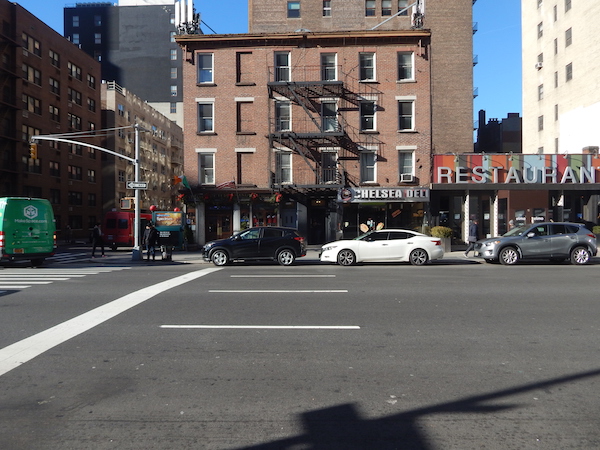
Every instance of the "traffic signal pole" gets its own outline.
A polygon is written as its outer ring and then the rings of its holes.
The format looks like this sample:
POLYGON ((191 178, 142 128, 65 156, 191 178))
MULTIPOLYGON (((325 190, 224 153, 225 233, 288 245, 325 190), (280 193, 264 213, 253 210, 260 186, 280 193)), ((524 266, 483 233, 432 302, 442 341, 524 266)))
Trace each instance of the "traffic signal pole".
POLYGON ((63 138, 64 134, 54 135, 39 135, 31 136, 30 141, 30 155, 38 156, 38 150, 37 141, 43 140, 61 142, 77 145, 90 148, 113 155, 119 158, 127 160, 134 164, 135 176, 135 205, 134 224, 135 228, 134 233, 134 245, 132 255, 132 261, 138 261, 142 259, 142 255, 140 241, 140 228, 141 222, 140 218, 139 189, 137 186, 140 182, 139 178, 140 172, 140 161, 139 131, 141 127, 137 124, 133 125, 135 137, 135 159, 102 147, 97 146, 87 143, 63 138))

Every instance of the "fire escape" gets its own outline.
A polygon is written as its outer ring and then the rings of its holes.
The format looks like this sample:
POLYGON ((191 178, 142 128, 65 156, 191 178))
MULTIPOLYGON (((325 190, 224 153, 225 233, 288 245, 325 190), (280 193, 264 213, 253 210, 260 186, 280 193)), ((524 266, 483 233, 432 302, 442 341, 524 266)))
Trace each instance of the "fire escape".
POLYGON ((359 184, 359 176, 356 169, 349 174, 348 167, 360 166, 360 155, 363 148, 381 154, 382 144, 375 134, 360 132, 359 125, 362 118, 361 109, 363 104, 380 105, 381 93, 368 83, 362 83, 348 74, 343 74, 338 65, 287 67, 283 65, 270 68, 268 88, 272 106, 269 120, 270 124, 269 139, 271 159, 272 189, 287 193, 302 201, 309 195, 334 198, 340 188, 359 184), (286 158, 286 154, 298 155, 301 159, 300 164, 296 155, 292 166, 286 158), (295 105, 293 117, 291 113, 292 105, 295 105))

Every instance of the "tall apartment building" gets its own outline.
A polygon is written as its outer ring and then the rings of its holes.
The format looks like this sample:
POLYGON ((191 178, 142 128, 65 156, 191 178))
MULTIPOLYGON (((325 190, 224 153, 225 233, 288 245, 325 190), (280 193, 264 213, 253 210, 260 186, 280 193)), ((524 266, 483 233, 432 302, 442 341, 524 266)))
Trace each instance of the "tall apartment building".
MULTIPOLYGON (((57 33, 19 5, 5 0, 0 0, 0 82, 2 98, 0 104, 0 196, 27 196, 48 198, 53 206, 59 238, 69 225, 74 238, 88 237, 90 228, 103 216, 100 198, 101 159, 98 151, 78 145, 45 141, 39 142, 37 159, 30 156, 29 141, 31 136, 75 132, 89 135, 101 127, 100 92, 101 71, 99 63, 57 33)), ((86 139, 90 144, 99 145, 99 138, 86 139)))
POLYGON ((184 51, 185 165, 186 175, 194 190, 187 203, 196 207, 199 242, 229 235, 247 226, 277 224, 296 227, 314 244, 359 235, 360 225, 371 219, 388 227, 416 228, 435 221, 440 202, 430 203, 431 154, 472 152, 472 1, 449 2, 428 0, 426 12, 402 1, 297 1, 249 0, 249 34, 234 35, 182 35, 175 38, 184 51))
MULTIPOLYGON (((131 124, 138 124, 138 138, 140 161, 140 180, 148 182, 148 189, 140 190, 140 209, 148 210, 152 204, 160 210, 170 210, 181 205, 176 198, 178 193, 173 183, 174 176, 180 176, 183 172, 183 131, 178 125, 160 113, 136 95, 113 82, 103 82, 101 88, 103 123, 105 128, 116 130, 104 138, 102 146, 131 158, 135 158, 135 130, 131 124)), ((126 209, 133 206, 133 202, 121 201, 133 199, 135 192, 127 188, 126 182, 135 180, 134 166, 126 160, 104 153, 102 157, 103 197, 103 207, 105 211, 126 209)))
POLYGON ((600 42, 596 37, 596 28, 600 15, 600 3, 594 0, 537 0, 522 2, 523 92, 523 153, 566 154, 597 153, 600 142, 600 129, 597 125, 600 114, 600 57, 600 42))
POLYGON ((111 2, 78 3, 73 7, 65 7, 64 12, 64 36, 101 63, 102 69, 102 79, 116 82, 146 101, 158 111, 181 126, 183 122, 182 65, 181 51, 173 39, 177 29, 176 18, 176 8, 180 3, 176 0, 120 0, 117 5, 111 2))

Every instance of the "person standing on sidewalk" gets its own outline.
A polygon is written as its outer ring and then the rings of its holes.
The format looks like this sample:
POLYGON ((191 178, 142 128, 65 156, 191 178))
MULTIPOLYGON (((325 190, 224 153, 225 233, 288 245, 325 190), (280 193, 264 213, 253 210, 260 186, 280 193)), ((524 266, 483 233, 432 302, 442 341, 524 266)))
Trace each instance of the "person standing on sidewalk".
POLYGON ((465 257, 468 257, 468 253, 472 250, 474 250, 475 244, 475 243, 478 239, 478 219, 474 219, 470 222, 469 226, 468 239, 468 246, 465 252, 465 257))
POLYGON ((147 253, 147 260, 150 260, 150 255, 152 255, 152 259, 155 260, 156 248, 159 243, 159 236, 158 232, 152 223, 149 223, 146 228, 143 239, 143 243, 146 247, 147 253))
POLYGON ((92 231, 92 249, 91 258, 95 258, 96 247, 100 246, 101 252, 101 256, 105 258, 104 247, 104 243, 103 234, 101 228, 101 223, 97 222, 92 231))

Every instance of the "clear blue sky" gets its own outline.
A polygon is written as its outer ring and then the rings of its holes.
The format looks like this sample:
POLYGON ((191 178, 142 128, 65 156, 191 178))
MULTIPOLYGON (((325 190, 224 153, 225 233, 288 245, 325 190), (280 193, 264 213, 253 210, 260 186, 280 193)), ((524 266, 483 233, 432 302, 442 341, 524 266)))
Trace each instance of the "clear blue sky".
MULTIPOLYGON (((474 120, 480 108, 486 110, 487 118, 505 118, 509 112, 521 113, 521 49, 520 26, 520 0, 478 0, 473 7, 473 21, 478 23, 478 30, 474 37, 474 53, 478 58, 478 63, 474 68, 474 87, 478 88, 479 95, 474 101, 474 120)), ((222 34, 247 32, 247 0, 229 0, 227 11, 223 11, 222 2, 213 0, 195 1, 195 9, 201 13, 202 21, 216 32, 222 34)), ((62 3, 52 0, 16 0, 21 5, 61 34, 63 30, 63 6, 72 5, 76 2, 62 3)), ((211 33, 210 29, 203 25, 204 33, 211 33)))

